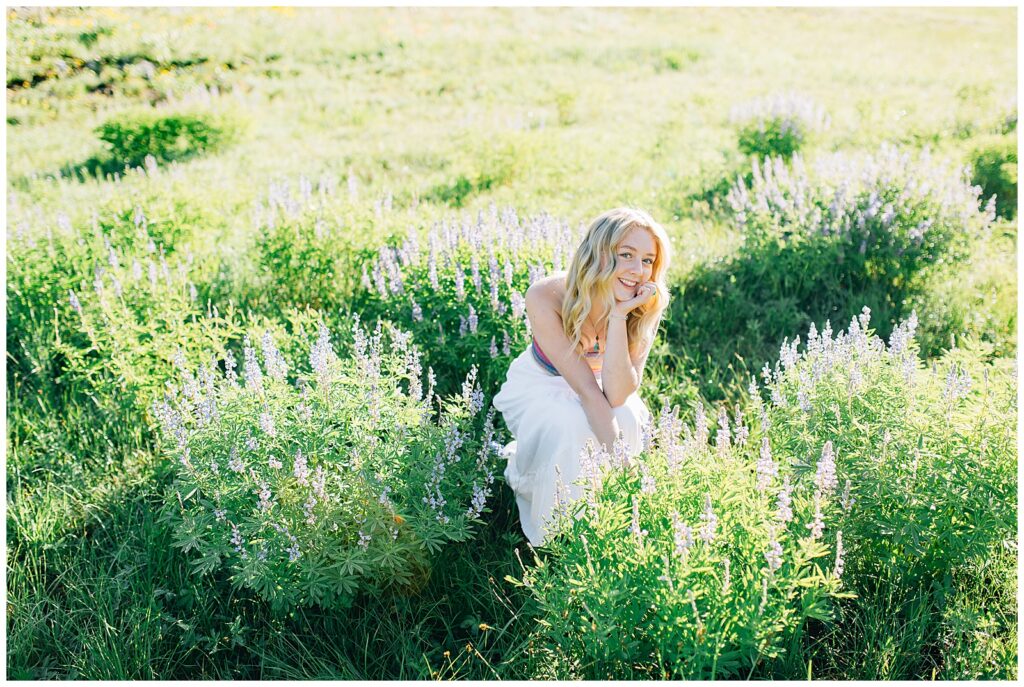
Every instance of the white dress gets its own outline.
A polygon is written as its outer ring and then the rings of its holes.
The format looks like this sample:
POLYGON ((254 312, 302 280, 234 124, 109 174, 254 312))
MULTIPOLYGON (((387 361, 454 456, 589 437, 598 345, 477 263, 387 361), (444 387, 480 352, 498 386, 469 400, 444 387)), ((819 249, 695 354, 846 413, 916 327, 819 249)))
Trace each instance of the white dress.
MULTIPOLYGON (((579 396, 562 376, 552 374, 538 363, 529 347, 511 363, 506 380, 492 402, 494 406, 501 413, 514 439, 503 451, 509 462, 503 474, 516 496, 522 530, 532 545, 541 546, 548 533, 546 528, 555 506, 557 483, 561 483, 570 500, 582 495, 583 486, 573 484, 580 472, 580 453, 589 438, 598 441, 590 426, 579 396)), ((651 420, 651 413, 635 391, 622 406, 612 408, 631 457, 638 455, 643 447, 643 429, 651 420)), ((594 374, 602 389, 600 372, 594 374)))

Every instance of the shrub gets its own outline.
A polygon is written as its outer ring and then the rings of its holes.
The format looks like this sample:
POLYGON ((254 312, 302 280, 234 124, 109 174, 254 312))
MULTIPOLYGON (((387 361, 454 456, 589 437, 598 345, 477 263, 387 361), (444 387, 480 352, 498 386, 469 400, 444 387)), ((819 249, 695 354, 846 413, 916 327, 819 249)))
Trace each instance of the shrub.
MULTIPOLYGON (((800 639, 804 619, 831 620, 829 597, 843 599, 842 604, 882 603, 870 616, 898 618, 905 608, 883 601, 922 596, 934 610, 930 636, 936 636, 945 598, 943 586, 954 570, 967 575, 997 547, 1015 548, 1015 377, 1009 369, 982 364, 983 352, 973 346, 953 352, 936 367, 921 370, 914 341, 915 317, 897 327, 887 345, 869 331, 867 309, 834 339, 828 323, 820 335, 812 325, 804 353, 797 353, 798 339, 783 344, 780 363, 763 371, 769 403, 753 384, 750 405, 738 409, 734 421, 720 408, 714 447, 709 446, 709 422, 699 406, 694 426, 681 429, 675 415, 664 409, 645 441, 646 450, 636 462, 586 451, 582 454, 584 499, 564 498, 556 537, 518 583, 528 586, 542 609, 538 637, 544 648, 578 671, 576 677, 706 677, 773 673, 772 658, 791 665, 821 664, 820 656, 786 656, 786 650, 814 645, 800 639), (746 416, 760 419, 747 428, 746 416)), ((855 624, 838 627, 841 647, 855 646, 866 629, 855 624)), ((921 659, 939 647, 920 644, 904 648, 921 659)))
POLYGON ((182 160, 201 154, 214 152, 232 143, 239 138, 246 125, 241 119, 221 113, 185 112, 166 114, 159 112, 141 111, 118 115, 108 120, 96 129, 96 135, 107 144, 111 161, 118 166, 134 167, 143 165, 147 156, 152 156, 158 162, 182 160))
POLYGON ((649 431, 644 454, 635 461, 586 450, 582 457, 586 498, 570 502, 567 489, 559 499, 565 509, 544 557, 512 583, 527 586, 539 605, 538 642, 568 666, 574 679, 665 678, 714 678, 746 677, 763 662, 781 655, 799 636, 807 618, 830 619, 832 598, 842 597, 840 534, 831 532, 840 504, 833 494, 817 494, 812 478, 787 466, 788 455, 775 449, 762 428, 747 427, 740 413, 733 420, 721 409, 714 446, 709 445, 709 422, 699 404, 694 426, 682 428, 676 412, 663 408, 656 427, 649 431))
POLYGON ((362 268, 362 287, 355 300, 355 307, 368 318, 385 318, 412 332, 423 347, 427 364, 437 373, 439 388, 445 393, 475 365, 480 371, 480 381, 486 394, 492 395, 504 379, 509 365, 531 340, 525 308, 525 291, 535 279, 566 267, 580 236, 547 214, 521 220, 512 208, 499 213, 492 205, 490 216, 479 215, 475 223, 469 221, 435 224, 426 236, 426 248, 414 229, 399 248, 381 247, 375 261, 362 268))
MULTIPOLYGON (((696 267, 679 287, 684 297, 673 299, 673 313, 667 324, 670 340, 688 342, 692 359, 720 370, 735 362, 741 375, 757 362, 772 359, 778 340, 818 319, 852 317, 866 303, 876 315, 883 337, 895 321, 907 315, 905 302, 927 291, 936 277, 946 275, 969 255, 972 242, 991 224, 994 205, 981 210, 977 190, 964 177, 935 162, 925 153, 915 157, 885 146, 877 154, 858 158, 837 154, 821 157, 810 171, 797 156, 790 167, 779 157, 754 164, 751 187, 739 179, 728 198, 732 215, 744 241, 734 256, 696 267)), ((704 387, 709 399, 722 390, 704 387)))
POLYGON ((308 356, 311 370, 297 375, 300 390, 286 381, 288 366, 269 333, 262 337, 263 367, 247 339, 243 365, 244 387, 238 383, 233 359, 226 359, 223 379, 214 358, 194 374, 182 364, 182 385, 153 409, 162 420, 168 451, 177 462, 177 480, 167 499, 163 517, 174 527, 176 546, 193 553, 195 570, 202 575, 227 566, 237 587, 250 587, 277 609, 316 604, 326 608, 347 608, 359 592, 377 593, 390 589, 416 590, 429 575, 431 558, 448 542, 469 540, 491 493, 497 445, 491 442, 493 413, 487 416, 482 437, 468 431, 484 404, 471 370, 460 395, 447 401, 436 424, 429 419, 435 389, 421 390, 419 353, 406 333, 395 332, 386 351, 381 325, 370 338, 355 321, 353 357, 340 360, 333 351, 328 330, 322 325, 308 356))
POLYGON ((972 183, 982 187, 982 197, 987 198, 995 195, 996 211, 999 216, 1010 219, 1016 216, 1017 204, 1017 148, 1015 136, 990 136, 979 141, 972 154, 972 183))
POLYGON ((733 108, 729 118, 738 129, 738 146, 745 155, 791 157, 805 146, 813 134, 828 129, 829 118, 825 110, 807 97, 792 92, 756 99, 733 108))

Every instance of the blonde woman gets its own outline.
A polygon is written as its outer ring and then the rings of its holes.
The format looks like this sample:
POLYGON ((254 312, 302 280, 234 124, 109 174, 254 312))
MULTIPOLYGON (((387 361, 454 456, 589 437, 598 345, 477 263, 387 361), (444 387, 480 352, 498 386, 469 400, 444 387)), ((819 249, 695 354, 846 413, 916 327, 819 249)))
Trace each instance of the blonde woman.
POLYGON ((666 231, 644 211, 618 207, 599 216, 591 223, 566 272, 556 273, 532 283, 526 294, 526 310, 533 336, 532 344, 512 362, 505 382, 493 401, 515 439, 504 451, 509 460, 504 476, 515 493, 523 532, 535 547, 543 543, 556 501, 556 489, 563 489, 559 498, 578 498, 583 487, 573 484, 580 472, 580 452, 591 438, 612 452, 616 438, 621 434, 628 454, 635 457, 642 449, 642 429, 652 418, 638 392, 647 358, 669 297, 664 280, 672 255, 666 231))

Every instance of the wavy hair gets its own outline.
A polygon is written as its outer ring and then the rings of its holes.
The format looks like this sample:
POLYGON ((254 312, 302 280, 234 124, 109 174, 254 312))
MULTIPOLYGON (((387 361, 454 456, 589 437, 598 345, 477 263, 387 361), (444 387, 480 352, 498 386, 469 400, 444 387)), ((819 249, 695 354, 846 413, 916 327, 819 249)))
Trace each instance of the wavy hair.
POLYGON ((597 304, 604 304, 608 310, 615 305, 612 281, 616 268, 615 248, 633 228, 642 228, 651 233, 657 247, 650 280, 656 283, 658 290, 653 299, 631 311, 627 319, 627 333, 628 347, 631 357, 653 341, 661 315, 668 306, 670 297, 665 280, 671 260, 671 246, 666 230, 647 213, 638 209, 622 207, 607 211, 593 220, 572 259, 566 278, 566 296, 562 305, 562 319, 564 331, 574 350, 579 346, 583 324, 597 304))

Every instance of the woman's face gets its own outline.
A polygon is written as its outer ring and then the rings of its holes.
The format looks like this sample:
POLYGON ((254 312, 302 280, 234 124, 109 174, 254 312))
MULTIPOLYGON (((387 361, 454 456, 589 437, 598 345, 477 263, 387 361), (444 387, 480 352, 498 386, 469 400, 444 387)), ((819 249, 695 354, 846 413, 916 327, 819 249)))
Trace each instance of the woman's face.
POLYGON ((616 247, 614 251, 615 271, 612 279, 614 296, 617 302, 628 301, 636 296, 638 287, 651 279, 654 262, 657 256, 657 245, 651 232, 643 228, 633 227, 616 247))

